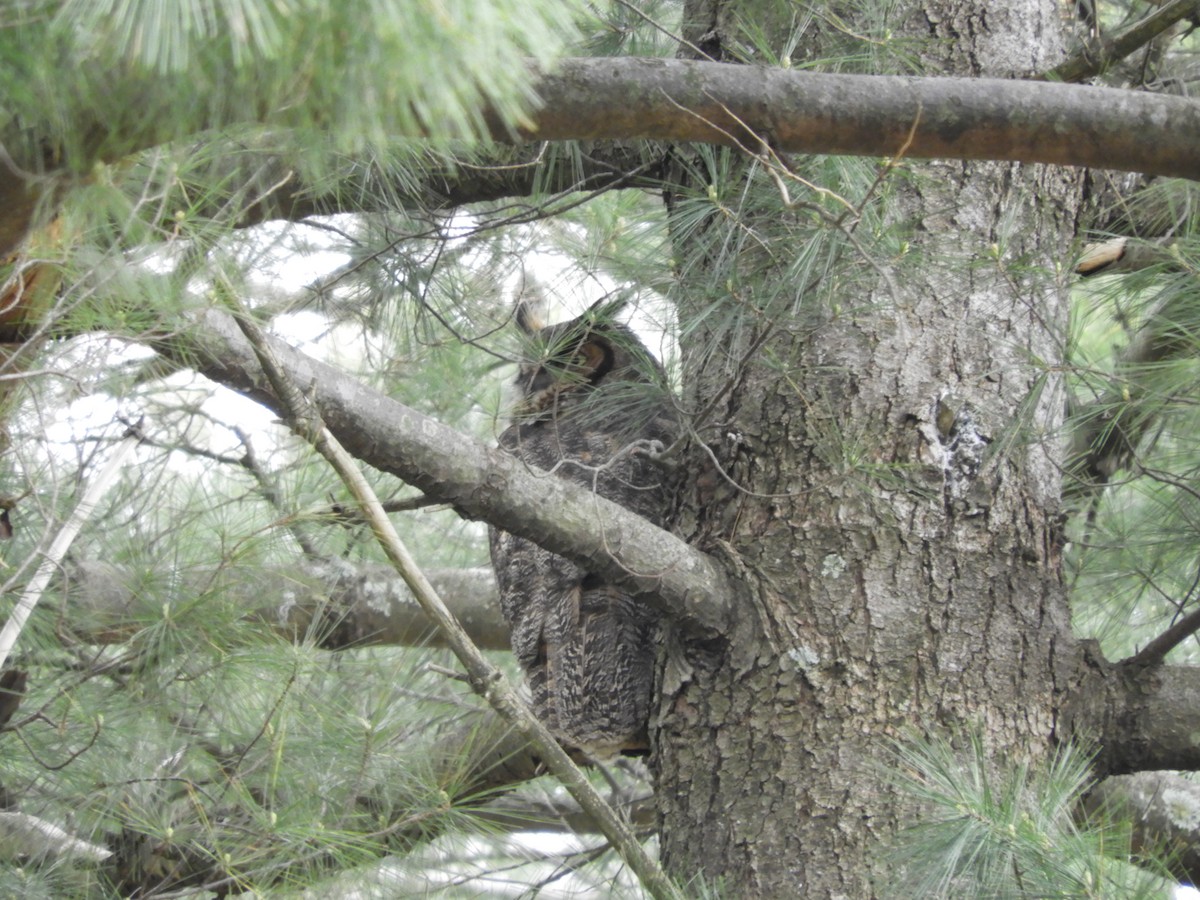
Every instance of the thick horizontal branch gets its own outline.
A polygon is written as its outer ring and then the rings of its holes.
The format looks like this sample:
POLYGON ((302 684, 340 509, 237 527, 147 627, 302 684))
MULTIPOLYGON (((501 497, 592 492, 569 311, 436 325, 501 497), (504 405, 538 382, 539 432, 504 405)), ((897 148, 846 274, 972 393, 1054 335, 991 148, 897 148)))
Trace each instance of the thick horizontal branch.
MULTIPOLYGON (((377 645, 442 647, 446 645, 392 567, 378 564, 352 565, 339 559, 322 562, 308 562, 283 570, 271 568, 241 570, 221 588, 229 602, 274 633, 291 640, 312 639, 330 651, 377 645)), ((65 568, 59 584, 65 603, 63 626, 78 640, 91 643, 122 643, 162 616, 161 598, 147 599, 136 571, 99 561, 76 561, 65 568)), ((494 578, 490 569, 430 569, 426 574, 474 642, 483 649, 503 650, 509 647, 508 629, 500 611, 494 578)), ((175 575, 196 583, 198 592, 217 580, 213 571, 194 571, 175 575)))
MULTIPOLYGON (((572 559, 585 568, 642 595, 686 628, 709 635, 724 633, 731 623, 732 593, 723 571, 710 557, 631 512, 580 487, 528 467, 497 449, 489 448, 373 390, 349 376, 274 339, 271 349, 292 380, 311 396, 330 430, 354 456, 421 489, 427 496, 451 505, 468 517, 482 519, 572 559)), ((199 318, 194 329, 159 342, 158 351, 278 411, 278 401, 269 391, 252 350, 230 317, 209 311, 199 318)))
POLYGON ((1095 742, 1097 749, 1096 771, 1099 776, 1156 770, 1200 770, 1200 743, 1195 739, 1200 732, 1200 667, 1164 665, 1144 666, 1109 664, 1100 659, 1098 650, 1093 647, 1090 653, 1090 667, 1067 703, 1061 736, 1095 742))
POLYGON ((1200 667, 1160 665, 1146 668, 1121 667, 1125 689, 1125 704, 1119 715, 1124 725, 1106 741, 1106 750, 1126 762, 1125 771, 1141 771, 1155 769, 1188 770, 1200 769, 1200 746, 1195 738, 1200 732, 1200 667))
MULTIPOLYGON (((544 105, 520 138, 537 140, 634 138, 741 145, 757 153, 765 141, 775 151, 832 154, 913 157, 1036 162, 1123 170, 1200 179, 1200 101, 1117 89, 1042 82, 987 79, 831 74, 680 60, 615 58, 565 60, 537 85, 544 105)), ((496 137, 512 136, 497 123, 496 137)))
MULTIPOLYGON (((1042 162, 1200 179, 1200 103, 1186 98, 1115 89, 1032 81, 816 73, 719 63, 643 58, 565 59, 535 86, 543 104, 523 130, 493 119, 493 138, 502 142, 579 140, 604 141, 653 140, 741 145, 758 153, 764 141, 777 151, 830 154, 940 158, 1042 162)), ((0 199, 12 200, 0 222, 0 257, 14 250, 32 226, 34 208, 57 203, 56 182, 50 177, 42 190, 0 166, 0 199)), ((192 139, 192 135, 150 130, 125 150, 133 153, 158 143, 192 139)), ((329 210, 297 190, 280 208, 292 215, 329 210)), ((338 206, 345 211, 379 202, 377 192, 359 191, 338 206)), ((458 190, 451 182, 433 190, 450 203, 458 190)), ((470 196, 507 188, 495 183, 459 195, 470 196)), ((88 171, 97 160, 75 160, 75 171, 88 171)), ((211 123, 215 132, 225 126, 272 125, 264 123, 211 123)), ((267 208, 250 211, 250 219, 259 220, 272 214, 267 208)))
POLYGON ((376 170, 368 159, 353 168, 360 182, 328 195, 312 191, 283 159, 242 146, 219 160, 221 191, 235 185, 265 199, 248 207, 240 224, 337 212, 373 212, 401 201, 425 209, 446 209, 473 202, 528 195, 535 189, 555 191, 646 185, 659 173, 655 162, 634 141, 704 142, 740 146, 758 152, 764 140, 776 151, 883 156, 893 156, 911 140, 906 157, 1013 160, 1067 164, 1200 178, 1200 163, 1191 149, 1200 138, 1200 110, 1195 100, 1125 90, 1024 81, 826 74, 727 64, 640 58, 568 59, 538 82, 542 105, 529 128, 516 132, 495 121, 492 135, 499 141, 596 141, 578 158, 573 154, 553 165, 539 153, 497 147, 490 163, 485 156, 453 171, 434 165, 423 179, 397 184, 386 170, 376 170))

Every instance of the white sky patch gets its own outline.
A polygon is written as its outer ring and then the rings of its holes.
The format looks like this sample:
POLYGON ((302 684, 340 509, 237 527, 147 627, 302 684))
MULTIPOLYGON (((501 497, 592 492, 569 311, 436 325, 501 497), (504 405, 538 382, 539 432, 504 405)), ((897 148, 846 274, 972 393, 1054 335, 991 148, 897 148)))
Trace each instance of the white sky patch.
POLYGON ((302 349, 307 346, 316 346, 330 332, 330 323, 326 317, 318 313, 310 311, 301 311, 293 313, 286 313, 273 318, 270 331, 298 349, 302 349))

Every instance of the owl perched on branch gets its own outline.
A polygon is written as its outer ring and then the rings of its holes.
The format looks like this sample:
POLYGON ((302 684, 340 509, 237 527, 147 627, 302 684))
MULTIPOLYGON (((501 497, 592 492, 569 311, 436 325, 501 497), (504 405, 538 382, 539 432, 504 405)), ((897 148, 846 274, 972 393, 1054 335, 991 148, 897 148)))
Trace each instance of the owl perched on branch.
MULTIPOLYGON (((668 446, 675 436, 676 425, 662 369, 629 329, 610 320, 623 304, 601 302, 573 321, 541 328, 523 303, 516 316, 526 349, 516 382, 519 396, 509 427, 499 436, 500 447, 532 467, 579 484, 659 524, 667 504, 662 469, 649 460, 645 449, 654 441, 668 446)), ((645 753, 657 617, 647 604, 622 588, 531 542, 494 528, 490 532, 490 548, 503 612, 510 626, 513 650, 528 679, 535 711, 566 748, 596 759, 645 753)))

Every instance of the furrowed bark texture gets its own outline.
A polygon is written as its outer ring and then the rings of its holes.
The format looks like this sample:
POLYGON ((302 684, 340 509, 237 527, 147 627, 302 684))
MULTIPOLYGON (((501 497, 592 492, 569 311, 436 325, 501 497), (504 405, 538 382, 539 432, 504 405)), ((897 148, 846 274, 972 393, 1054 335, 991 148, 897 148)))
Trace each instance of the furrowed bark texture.
MULTIPOLYGON (((1037 166, 943 163, 922 166, 889 196, 887 215, 914 242, 903 256, 863 240, 816 280, 775 291, 762 279, 750 290, 745 272, 785 284, 804 249, 800 218, 789 250, 785 215, 745 213, 729 232, 715 215, 706 233, 675 215, 676 257, 700 260, 680 287, 681 325, 696 335, 684 342, 686 406, 695 410, 722 398, 696 432, 738 487, 699 460, 681 496, 678 530, 696 546, 723 558, 749 596, 740 618, 763 623, 759 640, 700 641, 668 638, 657 723, 655 764, 664 863, 678 877, 701 872, 742 897, 871 897, 887 875, 881 844, 915 816, 888 782, 889 740, 914 732, 950 737, 975 728, 996 758, 1040 760, 1052 744, 1061 697, 1072 688, 1079 666, 1059 574, 1060 402, 1052 367, 1061 350, 1066 308, 1064 286, 1045 276, 1067 255, 1078 188, 1075 174, 1037 166), (741 318, 718 320, 712 304, 722 290, 741 318), (746 231, 755 234, 736 255, 726 252, 746 231), (772 329, 755 352, 747 354, 764 327, 772 329)), ((896 27, 936 40, 934 66, 961 74, 1010 75, 1003 65, 1046 69, 1057 60, 1058 9, 1052 1, 1005 0, 984 4, 942 2, 912 3, 896 27)), ((761 21, 757 3, 710 0, 689 4, 691 37, 712 55, 735 41, 737 21, 761 21)), ((679 211, 706 186, 684 176, 672 206, 679 211)), ((744 196, 774 189, 766 178, 749 183, 744 196)))

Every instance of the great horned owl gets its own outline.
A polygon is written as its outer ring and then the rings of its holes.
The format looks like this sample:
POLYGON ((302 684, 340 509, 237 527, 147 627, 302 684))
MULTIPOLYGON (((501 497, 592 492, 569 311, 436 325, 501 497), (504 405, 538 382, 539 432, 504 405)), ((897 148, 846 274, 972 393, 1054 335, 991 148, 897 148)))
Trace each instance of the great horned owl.
MULTIPOLYGON (((566 747, 595 758, 645 752, 657 617, 647 605, 622 588, 529 541, 494 528, 490 532, 490 548, 503 612, 511 628, 513 652, 526 674, 536 713, 566 747)), ((668 445, 676 432, 672 408, 663 390, 664 372, 629 329, 610 321, 619 304, 608 304, 563 324, 538 329, 523 304, 516 316, 528 350, 516 382, 520 397, 508 428, 500 435, 499 446, 531 466, 581 485, 659 524, 667 500, 661 469, 640 453, 628 452, 634 441, 658 441, 668 445)))

